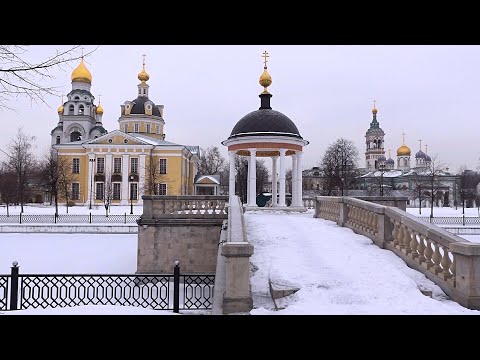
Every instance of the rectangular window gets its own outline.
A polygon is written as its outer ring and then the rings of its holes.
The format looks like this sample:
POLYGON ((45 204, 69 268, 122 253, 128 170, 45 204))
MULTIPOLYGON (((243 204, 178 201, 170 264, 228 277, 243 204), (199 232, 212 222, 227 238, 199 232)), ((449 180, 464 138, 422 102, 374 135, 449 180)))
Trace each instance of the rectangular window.
POLYGON ((117 174, 121 173, 122 161, 122 159, 120 158, 114 158, 114 173, 117 174))
POLYGON ((80 173, 80 159, 78 158, 73 158, 73 162, 72 171, 74 173, 80 173))
POLYGON ((103 200, 104 196, 104 183, 102 182, 97 182, 96 184, 96 188, 95 199, 98 200, 103 200))
POLYGON ((159 162, 159 173, 162 174, 166 174, 167 172, 167 159, 160 159, 159 162))
POLYGON ((139 132, 139 125, 140 124, 136 123, 134 125, 134 132, 137 133, 139 132))
POLYGON ((148 124, 146 126, 146 132, 149 133, 150 133, 151 126, 152 125, 148 124))
POLYGON ((61 140, 60 136, 56 136, 56 144, 60 144, 60 140, 61 140))
POLYGON ((113 200, 120 200, 121 192, 121 183, 113 183, 113 200))
POLYGON ((127 133, 128 131, 128 124, 125 124, 124 127, 124 132, 127 133))
POLYGON ((105 159, 106 158, 100 157, 96 159, 97 161, 97 173, 103 174, 104 173, 105 163, 105 159))
POLYGON ((167 184, 161 183, 160 184, 156 184, 155 189, 155 195, 167 195, 167 184))
POLYGON ((161 126, 157 125, 156 130, 156 134, 160 134, 160 127, 161 126))
POLYGON ((131 171, 129 172, 134 173, 138 173, 138 158, 131 158, 131 171))
POLYGON ((74 200, 79 200, 80 198, 80 184, 78 183, 72 183, 71 199, 74 200))
POLYGON ((138 188, 138 184, 136 183, 130 183, 130 200, 137 200, 137 199, 138 193, 137 195, 138 188))

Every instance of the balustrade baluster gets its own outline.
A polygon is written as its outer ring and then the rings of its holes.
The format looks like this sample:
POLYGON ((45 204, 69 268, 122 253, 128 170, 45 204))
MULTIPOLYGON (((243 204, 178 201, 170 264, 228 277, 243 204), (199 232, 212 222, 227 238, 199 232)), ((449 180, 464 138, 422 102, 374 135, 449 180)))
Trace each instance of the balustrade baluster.
POLYGON ((434 265, 432 269, 435 274, 438 274, 442 272, 442 267, 441 269, 440 263, 442 259, 442 256, 439 250, 440 245, 434 242, 433 244, 435 248, 432 258, 434 265))
POLYGON ((418 246, 417 235, 418 233, 412 230, 411 233, 411 240, 409 245, 410 245, 411 252, 410 256, 415 260, 419 255, 417 251, 418 246))
POLYGON ((443 269, 441 274, 443 278, 445 281, 452 276, 450 273, 450 264, 449 251, 447 247, 443 246, 442 245, 443 254, 440 265, 442 266, 442 270, 443 269))
POLYGON ((393 243, 394 247, 398 245, 399 241, 398 240, 398 235, 399 233, 398 226, 399 228, 398 223, 396 220, 391 220, 391 222, 393 225, 392 235, 393 239, 393 243))
POLYGON ((420 264, 425 261, 425 255, 424 255, 426 247, 425 246, 424 242, 425 236, 421 234, 418 234, 419 238, 419 241, 417 249, 418 253, 418 257, 417 259, 420 264))
POLYGON ((433 253, 432 246, 432 241, 428 238, 426 236, 426 248, 424 253, 425 257, 425 262, 422 264, 425 268, 430 269, 433 265, 432 257, 433 253))

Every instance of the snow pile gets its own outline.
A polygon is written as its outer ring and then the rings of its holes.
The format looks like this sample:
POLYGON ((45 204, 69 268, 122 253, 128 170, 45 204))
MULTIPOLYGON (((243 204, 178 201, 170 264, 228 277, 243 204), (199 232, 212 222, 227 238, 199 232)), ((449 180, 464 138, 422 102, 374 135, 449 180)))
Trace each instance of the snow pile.
POLYGON ((467 309, 448 299, 442 290, 422 274, 407 267, 405 263, 390 251, 378 248, 369 238, 355 234, 351 229, 338 227, 334 222, 313 218, 311 213, 298 214, 247 212, 245 216, 249 241, 255 246, 255 252, 251 258, 253 274, 251 280, 254 308, 250 314, 480 314, 480 312, 467 309), (276 284, 301 288, 298 292, 276 302, 285 310, 275 311, 269 292, 268 284, 269 278, 276 284), (423 295, 419 289, 429 290, 433 291, 433 298, 423 295))

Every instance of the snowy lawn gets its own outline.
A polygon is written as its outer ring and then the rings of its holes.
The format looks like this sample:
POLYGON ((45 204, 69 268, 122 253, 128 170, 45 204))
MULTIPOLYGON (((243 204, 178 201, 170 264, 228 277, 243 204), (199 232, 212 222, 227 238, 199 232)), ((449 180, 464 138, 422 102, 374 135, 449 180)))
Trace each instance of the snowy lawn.
POLYGON ((0 274, 6 274, 10 272, 10 268, 13 261, 18 261, 21 273, 52 273, 121 274, 134 274, 136 270, 137 240, 137 234, 52 234, 39 233, 35 234, 0 234, 0 274))
MULTIPOLYGON (((462 217, 462 206, 458 206, 456 211, 454 207, 434 207, 433 210, 434 216, 441 217, 445 216, 446 217, 450 216, 455 217, 462 217)), ((424 216, 429 217, 431 209, 429 207, 420 209, 422 213, 420 215, 418 207, 407 207, 406 211, 411 214, 417 216, 424 216)), ((465 217, 479 217, 479 213, 477 207, 473 208, 465 208, 465 217)))
POLYGON ((480 314, 480 312, 467 309, 448 299, 442 290, 422 274, 407 267, 405 263, 390 251, 378 248, 370 239, 356 234, 350 229, 337 226, 334 222, 313 218, 312 211, 302 214, 247 212, 245 216, 249 240, 255 247, 254 254, 251 258, 253 273, 251 280, 254 308, 250 314, 480 314), (286 308, 275 312, 269 292, 268 282, 269 278, 276 284, 301 288, 298 292, 283 299, 276 300, 278 305, 286 308), (419 288, 433 291, 433 298, 427 297, 420 292, 419 288))

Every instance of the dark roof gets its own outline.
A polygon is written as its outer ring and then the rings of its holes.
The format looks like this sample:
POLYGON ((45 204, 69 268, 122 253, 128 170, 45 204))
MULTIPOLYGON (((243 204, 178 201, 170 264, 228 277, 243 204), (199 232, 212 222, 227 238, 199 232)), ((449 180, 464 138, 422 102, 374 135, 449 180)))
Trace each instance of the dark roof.
POLYGON ((58 125, 51 131, 51 135, 55 130, 59 129, 63 130, 63 126, 59 124, 60 125, 58 125))
POLYGON ((303 139, 293 121, 283 114, 277 111, 269 109, 262 109, 251 112, 240 119, 233 129, 229 138, 252 135, 273 135, 277 133, 280 135, 295 137, 303 139))
MULTIPOLYGON (((130 112, 130 114, 145 114, 145 105, 144 105, 146 101, 149 101, 148 97, 140 97, 141 96, 138 97, 132 101, 134 103, 130 112)), ((152 115, 160 117, 160 112, 158 108, 157 108, 155 104, 153 104, 152 115)))
POLYGON ((81 89, 74 89, 70 91, 67 95, 67 96, 72 94, 74 93, 78 93, 84 95, 85 95, 85 94, 90 96, 93 97, 93 96, 90 91, 85 90, 81 89))
POLYGON ((107 130, 102 126, 96 125, 98 126, 94 126, 90 131, 91 134, 94 130, 99 130, 101 134, 103 134, 107 133, 107 130))
POLYGON ((421 158, 425 159, 426 155, 422 150, 420 150, 416 153, 415 158, 421 158))

